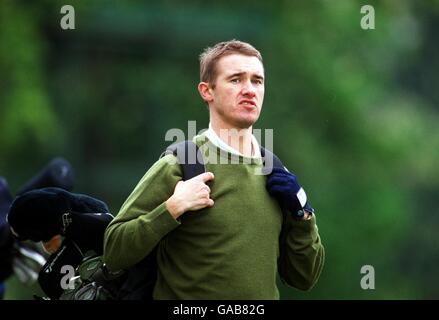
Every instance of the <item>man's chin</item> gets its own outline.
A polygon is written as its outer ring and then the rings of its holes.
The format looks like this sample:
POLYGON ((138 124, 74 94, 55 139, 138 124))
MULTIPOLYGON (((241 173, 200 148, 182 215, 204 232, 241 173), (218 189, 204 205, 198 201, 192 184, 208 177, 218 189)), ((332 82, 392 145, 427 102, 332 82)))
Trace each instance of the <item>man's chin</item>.
POLYGON ((240 129, 247 129, 251 127, 255 124, 258 119, 258 117, 254 117, 256 118, 250 118, 240 119, 237 121, 236 122, 236 127, 240 129))

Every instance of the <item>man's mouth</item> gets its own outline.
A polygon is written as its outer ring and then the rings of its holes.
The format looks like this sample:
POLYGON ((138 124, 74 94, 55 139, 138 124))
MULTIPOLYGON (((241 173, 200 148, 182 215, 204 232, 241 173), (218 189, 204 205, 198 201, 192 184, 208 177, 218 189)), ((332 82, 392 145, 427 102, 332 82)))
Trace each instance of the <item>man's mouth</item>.
POLYGON ((254 108, 256 107, 256 103, 252 100, 241 100, 239 103, 239 105, 242 105, 249 108, 254 108))

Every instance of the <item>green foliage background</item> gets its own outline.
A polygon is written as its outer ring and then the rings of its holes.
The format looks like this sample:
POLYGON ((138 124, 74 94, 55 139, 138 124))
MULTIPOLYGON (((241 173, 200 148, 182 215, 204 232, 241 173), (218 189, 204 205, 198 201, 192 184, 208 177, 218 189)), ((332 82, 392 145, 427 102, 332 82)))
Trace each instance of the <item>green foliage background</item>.
MULTIPOLYGON (((87 193, 106 201, 114 214, 141 177, 169 143, 164 139, 166 131, 172 128, 187 130, 187 120, 196 120, 198 130, 208 127, 208 114, 198 95, 198 56, 202 49, 217 42, 234 38, 252 43, 263 54, 266 73, 266 93, 262 115, 256 128, 274 128, 274 150, 299 177, 316 209, 320 232, 327 252, 326 265, 320 280, 313 290, 305 293, 281 286, 282 299, 426 299, 439 297, 437 266, 439 262, 437 251, 439 218, 437 214, 439 135, 437 124, 439 113, 439 46, 436 32, 439 26, 439 1, 368 1, 375 9, 375 30, 360 29, 362 1, 249 1, 208 3, 204 1, 74 1, 76 30, 62 30, 59 24, 64 1, 36 1, 2 0, 0 4, 0 175, 5 176, 14 191, 54 156, 62 155, 71 162, 76 172, 76 192, 87 193), (376 290, 361 290, 362 265, 375 266, 376 290)), ((39 288, 26 288, 12 277, 8 282, 7 299, 29 299, 39 288)))

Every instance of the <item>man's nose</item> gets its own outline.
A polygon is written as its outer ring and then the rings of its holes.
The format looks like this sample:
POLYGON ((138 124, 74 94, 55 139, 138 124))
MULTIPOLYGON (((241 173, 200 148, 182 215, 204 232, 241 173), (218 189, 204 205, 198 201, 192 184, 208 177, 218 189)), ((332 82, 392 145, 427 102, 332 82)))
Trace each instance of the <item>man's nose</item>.
POLYGON ((243 81, 242 93, 243 95, 253 97, 256 95, 256 91, 251 81, 245 81, 244 83, 243 81))

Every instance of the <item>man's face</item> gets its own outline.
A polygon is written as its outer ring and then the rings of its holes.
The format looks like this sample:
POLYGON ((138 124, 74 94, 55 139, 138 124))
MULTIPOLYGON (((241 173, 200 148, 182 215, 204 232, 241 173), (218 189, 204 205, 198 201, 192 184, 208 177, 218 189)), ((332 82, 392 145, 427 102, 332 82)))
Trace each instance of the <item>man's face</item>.
POLYGON ((264 71, 263 66, 257 57, 238 54, 233 54, 221 58, 217 63, 216 67, 217 75, 214 88, 211 91, 212 100, 208 101, 210 106, 210 113, 214 120, 219 121, 222 127, 239 129, 248 128, 254 124, 259 117, 263 102, 264 94, 264 71))

